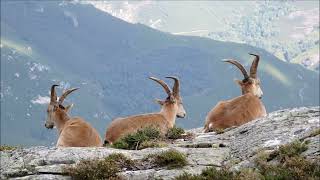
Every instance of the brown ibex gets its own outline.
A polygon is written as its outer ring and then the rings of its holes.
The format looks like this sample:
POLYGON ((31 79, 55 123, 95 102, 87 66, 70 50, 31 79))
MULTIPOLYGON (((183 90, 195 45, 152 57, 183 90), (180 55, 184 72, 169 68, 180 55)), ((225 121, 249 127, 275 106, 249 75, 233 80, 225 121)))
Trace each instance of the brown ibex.
POLYGON ((72 105, 64 107, 62 104, 65 98, 72 92, 79 88, 70 89, 64 92, 62 96, 57 101, 57 96, 55 90, 56 85, 52 85, 51 90, 51 98, 47 110, 48 117, 44 127, 51 129, 56 126, 58 130, 59 136, 56 146, 61 147, 85 147, 102 146, 102 142, 100 137, 97 131, 88 123, 80 117, 69 117, 68 112, 71 109, 72 105))
POLYGON ((228 128, 234 126, 239 126, 260 117, 266 116, 266 112, 265 107, 260 99, 262 98, 263 93, 260 86, 260 81, 257 75, 257 69, 259 61, 259 56, 254 54, 249 54, 255 56, 250 69, 250 76, 245 69, 238 61, 234 60, 228 60, 224 61, 234 65, 239 68, 245 78, 242 81, 238 80, 235 81, 240 85, 242 91, 242 95, 238 97, 226 101, 222 101, 218 102, 216 106, 208 113, 205 121, 204 132, 209 132, 215 130, 228 128))
POLYGON ((165 100, 160 100, 156 99, 156 102, 160 104, 161 108, 160 112, 154 113, 144 114, 126 117, 124 118, 118 118, 112 121, 106 131, 105 138, 105 144, 112 144, 117 140, 125 135, 136 132, 137 130, 152 126, 159 129, 162 135, 166 133, 168 129, 173 127, 175 123, 176 117, 180 118, 184 118, 186 114, 182 103, 182 99, 180 95, 180 83, 177 77, 170 76, 165 78, 170 78, 174 80, 174 85, 172 91, 170 89, 167 84, 163 81, 153 77, 149 78, 160 84, 164 89, 168 96, 165 100))

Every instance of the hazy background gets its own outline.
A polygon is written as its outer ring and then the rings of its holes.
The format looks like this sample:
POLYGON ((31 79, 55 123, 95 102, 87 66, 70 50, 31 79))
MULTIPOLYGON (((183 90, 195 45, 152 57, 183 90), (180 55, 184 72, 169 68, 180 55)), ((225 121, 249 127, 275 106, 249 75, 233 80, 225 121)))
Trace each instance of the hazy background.
MULTIPOLYGON (((231 2, 208 1, 198 2, 163 1, 159 2, 147 1, 128 2, 124 1, 89 2, 61 1, 1 1, 1 144, 42 145, 55 145, 57 136, 56 130, 47 130, 44 126, 50 86, 54 83, 61 84, 57 94, 70 87, 81 87, 78 91, 69 96, 65 103, 76 104, 70 114, 83 117, 95 127, 103 135, 107 125, 116 117, 155 111, 160 107, 153 102, 153 98, 165 98, 166 94, 160 86, 147 78, 149 75, 163 78, 168 75, 180 76, 181 82, 181 91, 188 116, 184 119, 177 119, 178 127, 193 128, 202 126, 207 112, 220 100, 228 99, 240 95, 240 89, 232 80, 242 77, 241 73, 234 67, 220 61, 226 58, 236 58, 248 68, 252 59, 247 52, 261 54, 261 61, 258 72, 264 93, 263 101, 268 112, 291 107, 319 105, 319 1, 303 2, 231 2)), ((171 85, 171 80, 165 80, 171 85)))

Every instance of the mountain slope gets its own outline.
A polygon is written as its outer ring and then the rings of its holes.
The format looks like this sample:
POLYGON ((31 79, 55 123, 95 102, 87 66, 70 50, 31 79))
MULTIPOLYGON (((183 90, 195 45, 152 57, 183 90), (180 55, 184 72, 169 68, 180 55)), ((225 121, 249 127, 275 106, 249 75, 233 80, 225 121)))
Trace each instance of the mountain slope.
POLYGON ((315 71, 319 71, 319 57, 317 58, 318 53, 311 51, 313 48, 319 49, 319 1, 149 1, 86 1, 80 3, 88 3, 92 4, 97 8, 129 22, 134 23, 138 22, 159 30, 176 34, 192 35, 211 38, 216 40, 237 42, 248 44, 265 49, 284 61, 300 64, 315 71), (300 57, 301 52, 306 54, 300 57))
POLYGON ((158 111, 159 107, 152 102, 153 98, 165 98, 165 94, 159 85, 147 79, 148 75, 162 78, 168 75, 176 75, 180 77, 181 81, 184 104, 188 114, 186 119, 177 120, 178 125, 187 128, 202 126, 207 112, 220 100, 231 98, 240 94, 239 88, 234 84, 233 78, 243 78, 237 69, 222 62, 221 59, 234 58, 249 66, 252 58, 247 52, 259 53, 262 59, 259 68, 259 72, 265 96, 263 100, 269 112, 281 108, 315 105, 319 105, 319 78, 317 73, 305 69, 299 65, 289 64, 281 61, 264 50, 247 45, 215 41, 204 38, 185 36, 177 36, 155 30, 140 24, 130 24, 98 10, 90 5, 85 5, 52 1, 48 2, 1 2, 1 143, 12 144, 36 144, 41 145, 55 143, 55 132, 44 129, 45 111, 50 86, 54 83, 62 84, 60 90, 71 87, 81 87, 78 91, 69 96, 66 102, 76 104, 71 114, 83 117, 96 127, 102 135, 109 122, 116 117, 145 112, 158 111))

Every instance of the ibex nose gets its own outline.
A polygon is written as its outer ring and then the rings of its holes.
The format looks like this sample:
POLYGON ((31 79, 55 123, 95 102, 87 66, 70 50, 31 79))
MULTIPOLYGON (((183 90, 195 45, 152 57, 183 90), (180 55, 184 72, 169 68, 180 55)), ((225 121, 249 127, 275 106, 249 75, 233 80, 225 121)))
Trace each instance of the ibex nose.
POLYGON ((177 117, 180 118, 184 118, 186 116, 185 112, 184 114, 178 114, 177 117))
POLYGON ((46 123, 45 122, 45 127, 48 129, 52 129, 53 127, 53 125, 49 125, 46 123))

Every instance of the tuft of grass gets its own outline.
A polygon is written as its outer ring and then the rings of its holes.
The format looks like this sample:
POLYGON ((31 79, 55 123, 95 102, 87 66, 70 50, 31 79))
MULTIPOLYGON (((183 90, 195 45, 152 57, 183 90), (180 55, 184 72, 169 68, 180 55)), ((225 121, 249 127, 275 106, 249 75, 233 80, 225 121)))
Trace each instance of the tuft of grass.
POLYGON ((216 134, 220 134, 224 133, 224 129, 222 128, 216 128, 215 127, 214 132, 216 132, 216 134))
POLYGON ((308 149, 307 147, 307 143, 306 142, 302 142, 298 140, 295 141, 286 145, 284 145, 280 146, 278 151, 279 153, 280 162, 282 162, 289 158, 299 156, 300 154, 308 149))
POLYGON ((166 138, 171 139, 179 139, 183 138, 183 134, 185 133, 184 129, 174 126, 174 127, 169 129, 166 135, 166 138))
POLYGON ((120 179, 120 177, 116 174, 119 172, 123 169, 125 168, 129 168, 129 169, 133 167, 134 163, 132 160, 119 153, 115 153, 110 155, 104 159, 83 160, 76 164, 76 165, 77 166, 64 168, 64 173, 70 176, 74 179, 76 180, 103 179, 120 179))
POLYGON ((302 180, 309 179, 311 180, 320 179, 320 167, 319 162, 308 160, 301 156, 301 153, 307 150, 306 142, 295 141, 291 143, 286 145, 280 146, 279 150, 272 152, 260 152, 255 160, 256 168, 244 168, 237 172, 233 172, 227 168, 215 169, 217 168, 208 168, 202 171, 202 173, 198 175, 193 175, 189 173, 185 173, 174 178, 177 180, 232 180, 302 180))
POLYGON ((169 151, 165 151, 158 154, 152 154, 148 155, 146 159, 151 159, 151 162, 160 167, 167 167, 167 169, 180 168, 185 167, 183 166, 187 165, 187 160, 186 155, 176 150, 167 150, 169 151))
POLYGON ((166 147, 169 145, 166 142, 157 140, 148 140, 150 141, 146 141, 142 142, 139 146, 139 149, 152 148, 156 148, 154 147, 159 148, 166 147))
MULTIPOLYGON (((130 149, 134 150, 146 148, 147 141, 150 141, 161 138, 160 130, 157 128, 152 127, 148 127, 146 128, 138 130, 136 133, 126 135, 119 140, 115 142, 112 146, 119 149, 130 149)), ((154 144, 153 142, 152 147, 156 147, 155 142, 154 144)))
POLYGON ((184 173, 180 175, 175 177, 174 179, 177 180, 205 180, 205 178, 203 177, 200 176, 202 175, 195 175, 185 172, 184 173))
POLYGON ((0 145, 0 151, 10 151, 14 150, 18 148, 17 146, 6 145, 4 144, 5 145, 0 145))
POLYGON ((237 173, 235 177, 233 177, 233 179, 238 180, 262 180, 264 179, 263 175, 261 175, 258 171, 258 170, 251 168, 243 168, 245 169, 241 169, 241 171, 237 173))
POLYGON ((320 134, 320 128, 319 128, 315 130, 310 134, 310 137, 312 137, 316 136, 320 134))
POLYGON ((234 179, 234 175, 230 170, 229 172, 226 168, 218 169, 211 167, 203 170, 201 174, 197 175, 193 175, 189 173, 185 172, 181 175, 174 178, 177 180, 230 180, 234 179))
POLYGON ((313 131, 306 137, 304 139, 309 137, 313 137, 319 135, 320 133, 320 128, 317 128, 317 129, 313 131))
POLYGON ((301 156, 301 153, 307 150, 307 142, 302 142, 297 140, 289 144, 280 146, 278 150, 274 152, 270 153, 263 153, 259 155, 255 162, 259 171, 261 175, 263 175, 264 179, 291 179, 295 180, 295 179, 299 180, 308 179, 320 179, 320 168, 318 163, 314 161, 308 160, 301 156), (269 162, 274 159, 274 162, 269 162))

